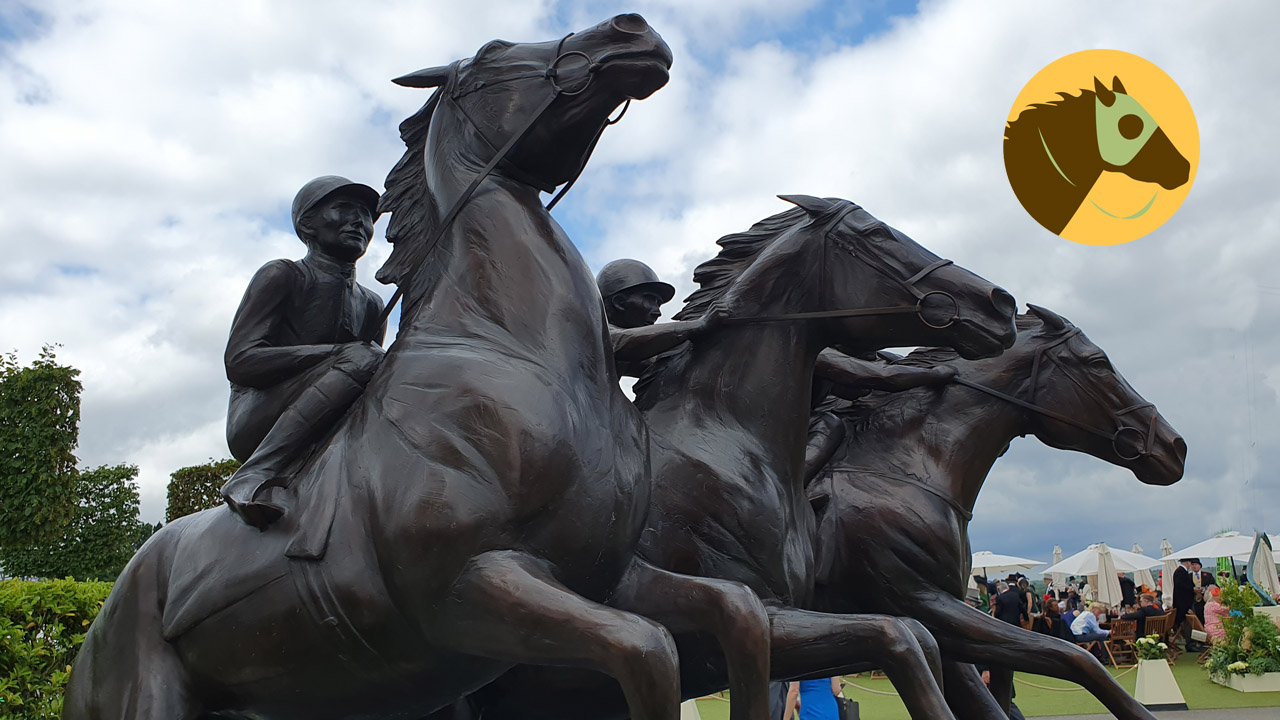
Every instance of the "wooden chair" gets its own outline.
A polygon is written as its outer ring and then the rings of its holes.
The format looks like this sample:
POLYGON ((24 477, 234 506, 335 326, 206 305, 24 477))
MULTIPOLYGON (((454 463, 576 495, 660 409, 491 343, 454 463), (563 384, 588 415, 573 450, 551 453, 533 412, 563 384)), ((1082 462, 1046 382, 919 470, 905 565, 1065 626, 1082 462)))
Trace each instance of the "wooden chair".
POLYGON ((1169 663, 1173 663, 1179 653, 1171 636, 1174 614, 1171 612, 1165 615, 1149 617, 1145 619, 1144 635, 1157 635, 1162 641, 1166 642, 1169 648, 1169 663))
POLYGON ((1137 624, 1136 620, 1112 619, 1109 636, 1104 645, 1113 667, 1120 668, 1133 667, 1138 663, 1134 644, 1136 640, 1137 624))

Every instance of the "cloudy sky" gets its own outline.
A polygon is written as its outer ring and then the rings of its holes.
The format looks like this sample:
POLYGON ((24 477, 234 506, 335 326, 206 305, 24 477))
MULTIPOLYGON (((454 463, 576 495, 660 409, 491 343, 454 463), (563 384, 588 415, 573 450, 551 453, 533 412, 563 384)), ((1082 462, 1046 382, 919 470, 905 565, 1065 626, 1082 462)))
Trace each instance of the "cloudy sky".
MULTIPOLYGON (((622 255, 647 261, 686 295, 692 267, 714 253, 714 240, 783 208, 776 193, 848 197, 935 251, 1004 286, 1022 301, 1051 307, 1075 321, 1184 436, 1190 447, 1186 477, 1172 488, 1148 487, 1098 460, 1019 440, 991 474, 972 523, 973 547, 1048 559, 1053 543, 1070 553, 1098 540, 1156 553, 1161 537, 1186 546, 1222 529, 1280 531, 1280 410, 1280 202, 1280 100, 1272 30, 1280 21, 1280 5, 1268 2, 1127 4, 1078 2, 719 0, 409 2, 82 0, 0 0, 0 233, 8 261, 0 265, 0 348, 29 362, 45 343, 60 343, 59 357, 83 371, 82 465, 129 462, 139 465, 144 519, 162 518, 169 472, 227 454, 223 432, 227 389, 221 358, 232 315, 251 274, 267 260, 303 254, 288 225, 288 206, 297 187, 315 175, 339 173, 378 187, 402 151, 395 125, 422 104, 425 93, 393 86, 388 78, 470 55, 488 39, 546 40, 628 10, 641 12, 672 46, 676 60, 670 84, 607 132, 590 166, 556 214, 594 267, 622 255), (1178 215, 1153 235, 1117 248, 1075 245, 1043 231, 1020 207, 1006 180, 1001 156, 1004 121, 1016 94, 1035 72, 1060 56, 1089 48, 1113 48, 1141 55, 1168 71, 1189 98, 1200 122, 1201 158, 1195 185, 1178 215)), ((387 297, 371 276, 387 255, 380 227, 359 277, 387 297)))

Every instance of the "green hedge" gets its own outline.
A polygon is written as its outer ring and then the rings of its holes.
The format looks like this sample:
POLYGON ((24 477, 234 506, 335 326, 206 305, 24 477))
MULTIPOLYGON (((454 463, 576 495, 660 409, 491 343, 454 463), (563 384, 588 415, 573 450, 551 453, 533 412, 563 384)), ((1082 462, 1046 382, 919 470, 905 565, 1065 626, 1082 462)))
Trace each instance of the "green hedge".
POLYGON ((111 588, 111 584, 102 582, 78 582, 69 579, 40 582, 0 580, 0 720, 58 720, 61 716, 64 689, 72 663, 83 641, 88 627, 99 611, 111 588))

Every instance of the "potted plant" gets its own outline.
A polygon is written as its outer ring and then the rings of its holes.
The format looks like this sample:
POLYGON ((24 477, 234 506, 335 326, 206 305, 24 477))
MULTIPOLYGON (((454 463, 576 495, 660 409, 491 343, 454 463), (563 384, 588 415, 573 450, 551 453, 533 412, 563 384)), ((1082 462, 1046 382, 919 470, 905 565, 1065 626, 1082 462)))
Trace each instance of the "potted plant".
POLYGON ((1147 708, 1161 710, 1187 709, 1187 705, 1169 665, 1168 645, 1157 635, 1153 634, 1136 639, 1134 649, 1138 659, 1138 672, 1134 697, 1147 708))
POLYGON ((1253 588, 1227 580, 1221 586, 1221 600, 1231 611, 1222 621, 1225 639, 1215 643, 1204 666, 1214 681, 1242 692, 1280 691, 1280 632, 1268 616, 1253 610, 1259 599, 1253 588))

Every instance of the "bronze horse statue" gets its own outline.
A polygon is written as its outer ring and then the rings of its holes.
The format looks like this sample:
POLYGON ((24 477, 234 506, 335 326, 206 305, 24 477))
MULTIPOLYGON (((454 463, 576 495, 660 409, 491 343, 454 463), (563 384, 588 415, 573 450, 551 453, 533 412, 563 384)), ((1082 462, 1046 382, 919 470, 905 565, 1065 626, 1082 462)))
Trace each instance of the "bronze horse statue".
POLYGON ((925 367, 949 366, 957 372, 953 384, 835 402, 837 439, 834 455, 809 486, 809 496, 818 511, 818 584, 814 607, 831 612, 899 613, 920 621, 933 633, 943 652, 947 695, 958 717, 989 720, 1008 717, 995 703, 1008 707, 1012 673, 995 671, 1000 667, 1061 678, 1085 686, 1118 718, 1152 720, 1152 715, 1126 692, 1091 654, 1072 644, 1003 622, 964 604, 971 559, 967 530, 972 509, 990 468, 1015 437, 1031 434, 1052 447, 1086 453, 1129 470, 1144 484, 1169 485, 1181 479, 1187 444, 1151 405, 1133 390, 1101 350, 1076 328, 1053 312, 1032 306, 1030 314, 1018 316, 1018 342, 998 358, 970 362, 945 349, 917 350, 897 363, 925 367), (991 693, 982 684, 971 664, 993 665, 991 693))
MULTIPOLYGON (((723 251, 697 269, 694 278, 701 285, 675 319, 695 318, 721 302, 730 313, 725 325, 704 339, 659 357, 636 386, 637 402, 652 432, 653 494, 640 549, 645 560, 673 572, 745 582, 765 601, 771 623, 771 667, 773 678, 822 677, 853 668, 885 667, 915 718, 952 718, 935 677, 937 646, 920 625, 884 615, 838 615, 805 611, 814 583, 813 545, 814 516, 804 492, 802 475, 813 372, 818 353, 830 344, 857 350, 943 341, 973 359, 999 354, 1014 341, 1014 300, 1004 290, 938 257, 851 202, 794 195, 786 198, 799 206, 718 241, 723 251)), ((523 667, 468 698, 474 716, 547 720, 569 717, 621 718, 627 711, 615 684, 597 675, 543 667, 523 667)), ((727 677, 718 651, 696 627, 673 627, 680 650, 683 697, 694 697, 725 688, 727 677)))
POLYGON ((151 538, 126 568, 88 634, 71 674, 64 711, 66 720, 194 720, 198 718, 419 718, 492 681, 517 663, 546 663, 603 671, 618 681, 635 720, 676 720, 678 713, 677 651, 667 629, 636 612, 704 628, 723 639, 740 711, 752 720, 765 718, 768 620, 755 594, 740 584, 679 576, 647 566, 635 555, 650 497, 649 436, 641 415, 620 391, 598 290, 580 253, 539 201, 539 192, 573 181, 613 111, 626 100, 646 97, 667 83, 671 52, 639 15, 622 15, 554 43, 489 43, 472 59, 402 77, 401 84, 439 88, 421 111, 400 126, 409 149, 389 177, 382 209, 393 213, 388 236, 396 245, 379 277, 397 283, 405 298, 399 335, 359 402, 298 470, 284 518, 261 534, 221 507, 174 521, 151 538))

